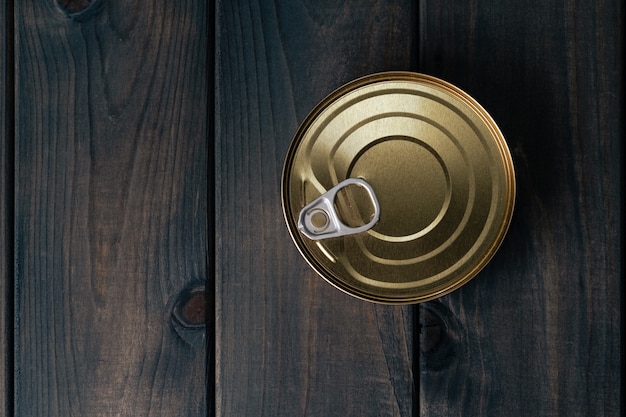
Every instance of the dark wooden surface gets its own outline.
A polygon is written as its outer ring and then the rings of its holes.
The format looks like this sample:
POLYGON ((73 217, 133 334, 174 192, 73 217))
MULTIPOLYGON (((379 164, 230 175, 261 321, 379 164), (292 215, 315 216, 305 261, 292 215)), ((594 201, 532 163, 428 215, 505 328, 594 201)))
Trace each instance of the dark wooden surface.
POLYGON ((218 416, 536 416, 620 416, 622 321, 620 238, 620 141, 623 133, 623 5, 619 2, 459 1, 217 1, 215 17, 211 1, 29 0, 5 3, 0 4, 0 133, 0 248, 1 414, 21 416, 202 416, 214 413, 218 416), (479 100, 498 122, 511 148, 517 172, 518 196, 512 226, 499 252, 483 272, 457 292, 419 307, 389 307, 358 301, 334 289, 311 271, 290 241, 282 218, 279 187, 283 158, 296 127, 318 100, 340 85, 362 75, 385 70, 418 70, 453 82, 479 100), (212 317, 202 300, 215 289, 215 322, 206 329, 202 317, 212 317), (12 81, 13 46, 17 71, 12 81), (215 186, 215 212, 209 201, 215 186), (215 243, 215 265, 208 261, 215 243))
POLYGON ((217 416, 410 416, 414 407, 413 338, 413 308, 378 306, 353 299, 331 287, 311 271, 290 240, 281 212, 280 179, 284 156, 296 127, 318 100, 347 81, 372 72, 395 69, 411 69, 414 64, 416 11, 411 1, 273 1, 218 1, 216 136, 217 286, 216 290, 217 394, 217 416))
POLYGON ((12 192, 11 176, 12 157, 11 153, 13 140, 9 127, 8 112, 8 86, 10 77, 7 73, 7 47, 9 43, 7 24, 7 9, 6 2, 1 2, 0 7, 0 74, 2 78, 0 78, 0 414, 8 416, 11 411, 10 407, 11 383, 10 379, 11 369, 10 352, 12 348, 12 333, 11 318, 13 313, 11 300, 12 294, 12 264, 11 231, 12 226, 11 222, 12 192))
POLYGON ((449 330, 440 350, 423 355, 420 400, 421 415, 435 416, 462 415, 527 416, 619 416, 621 386, 620 363, 620 267, 620 145, 624 116, 623 75, 619 68, 624 39, 619 37, 624 5, 618 0, 602 2, 508 1, 492 0, 480 2, 437 1, 424 2, 420 10, 420 70, 453 82, 468 92, 486 107, 503 130, 513 154, 518 180, 517 204, 511 228, 498 254, 483 273, 462 289, 440 300, 440 304, 423 307, 422 319, 433 321, 433 313, 449 330))
POLYGON ((16 258, 15 415, 24 416, 206 416, 206 351, 202 319, 197 327, 197 311, 176 303, 194 300, 185 290, 204 285, 207 272, 207 118, 209 101, 206 69, 209 26, 205 1, 138 1, 74 2, 71 18, 52 1, 16 1, 16 258), (175 309, 192 321, 183 326, 172 314, 175 309))

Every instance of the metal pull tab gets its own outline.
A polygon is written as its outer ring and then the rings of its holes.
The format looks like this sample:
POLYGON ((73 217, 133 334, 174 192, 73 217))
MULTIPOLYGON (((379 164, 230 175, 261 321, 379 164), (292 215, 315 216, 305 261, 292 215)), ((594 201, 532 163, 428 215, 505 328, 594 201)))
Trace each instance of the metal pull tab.
POLYGON ((343 181, 305 206, 300 212, 298 222, 298 228, 304 235, 313 240, 318 240, 361 233, 370 229, 378 222, 380 215, 380 206, 373 189, 365 180, 358 178, 350 178, 343 181), (353 227, 346 225, 335 208, 335 202, 338 192, 345 188, 354 185, 362 187, 367 191, 373 210, 371 218, 367 223, 361 226, 353 227))

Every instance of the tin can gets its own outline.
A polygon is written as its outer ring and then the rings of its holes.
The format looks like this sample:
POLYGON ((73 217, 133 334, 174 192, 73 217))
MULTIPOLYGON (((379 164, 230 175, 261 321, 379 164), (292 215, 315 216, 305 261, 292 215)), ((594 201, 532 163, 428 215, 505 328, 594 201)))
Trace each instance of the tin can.
POLYGON ((282 196, 283 212, 291 237, 302 255, 315 271, 331 284, 350 295, 369 301, 392 304, 417 303, 442 296, 460 287, 476 275, 492 257, 503 239, 511 219, 515 197, 515 179, 511 156, 502 133, 487 112, 467 94, 449 83, 427 75, 407 72, 390 72, 371 75, 354 81, 333 92, 314 108, 297 130, 287 153, 282 176, 282 196))

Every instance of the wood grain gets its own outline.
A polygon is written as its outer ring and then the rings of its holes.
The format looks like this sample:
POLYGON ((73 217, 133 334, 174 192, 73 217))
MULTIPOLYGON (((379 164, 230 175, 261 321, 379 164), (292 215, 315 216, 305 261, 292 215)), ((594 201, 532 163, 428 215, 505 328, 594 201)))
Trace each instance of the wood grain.
POLYGON ((7 416, 12 414, 12 354, 12 304, 12 287, 13 283, 12 274, 12 214, 11 210, 13 205, 12 166, 13 137, 10 124, 10 96, 11 76, 8 72, 11 48, 10 27, 6 2, 1 2, 0 7, 0 73, 1 77, 0 82, 0 414, 7 416))
POLYGON ((108 0, 100 13, 80 22, 59 13, 54 0, 16 2, 17 117, 16 128, 16 252, 16 416, 206 416, 206 355, 204 327, 189 328, 174 320, 172 313, 180 295, 204 283, 207 272, 207 116, 208 112, 207 49, 207 9, 204 1, 140 2, 108 0))
POLYGON ((434 357, 423 355, 420 400, 422 414, 432 416, 462 415, 533 416, 540 415, 595 416, 623 416, 620 406, 621 379, 620 370, 620 312, 624 302, 620 298, 620 146, 624 108, 620 58, 624 45, 619 31, 624 22, 620 2, 527 1, 420 2, 420 70, 458 84, 486 107, 500 126, 513 153, 518 183, 517 205, 511 229, 501 249, 489 266, 468 285, 441 300, 438 305, 423 306, 422 317, 434 309, 444 318, 442 346, 451 354, 434 357))
POLYGON ((411 69, 415 62, 415 10, 411 1, 283 1, 269 2, 217 1, 216 208, 216 269, 217 416, 412 416, 414 387, 413 358, 413 310, 409 307, 376 306, 344 295, 317 276, 300 257, 287 232, 282 216, 279 184, 284 155, 297 126, 318 101, 345 82, 376 71, 411 69))

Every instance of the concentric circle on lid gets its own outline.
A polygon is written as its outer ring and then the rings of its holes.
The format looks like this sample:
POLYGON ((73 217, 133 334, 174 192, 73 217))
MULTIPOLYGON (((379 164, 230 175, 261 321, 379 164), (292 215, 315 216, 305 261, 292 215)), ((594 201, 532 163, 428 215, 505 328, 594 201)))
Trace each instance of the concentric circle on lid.
MULTIPOLYGON (((511 157, 504 138, 493 120, 481 106, 467 94, 447 82, 422 74, 403 72, 392 72, 371 75, 352 82, 335 91, 314 108, 298 129, 286 156, 282 181, 282 200, 285 219, 296 246, 313 269, 334 286, 356 297, 375 302, 398 304, 424 301, 444 295, 464 284, 478 273, 495 253, 505 234, 512 216, 515 194, 515 181, 511 157), (362 233, 319 240, 310 239, 298 230, 298 216, 305 206, 350 177, 367 181, 375 193, 380 207, 380 218, 372 228, 362 233)), ((346 191, 341 204, 343 213, 358 212, 369 203, 367 199, 346 191)))

